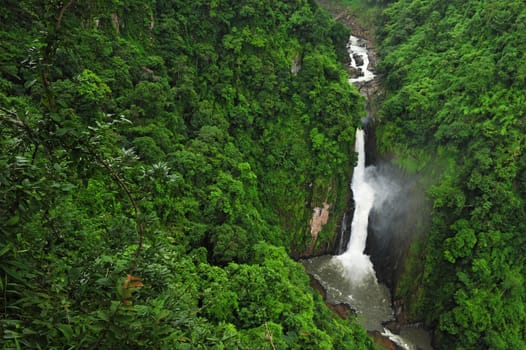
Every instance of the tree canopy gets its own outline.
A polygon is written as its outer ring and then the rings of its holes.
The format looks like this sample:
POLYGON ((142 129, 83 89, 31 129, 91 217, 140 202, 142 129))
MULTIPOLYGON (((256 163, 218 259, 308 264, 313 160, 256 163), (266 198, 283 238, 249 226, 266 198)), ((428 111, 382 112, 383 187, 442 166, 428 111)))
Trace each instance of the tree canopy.
POLYGON ((353 138, 362 113, 361 96, 348 84, 339 60, 349 32, 311 1, 237 1, 121 0, 108 1, 4 0, 0 17, 0 237, 1 340, 4 348, 30 348, 297 349, 372 349, 372 343, 356 322, 337 318, 324 307, 321 297, 312 291, 302 267, 288 256, 301 256, 311 242, 308 225, 312 208, 328 200, 335 212, 315 248, 321 251, 331 242, 336 220, 345 208, 349 175, 354 161, 353 138))
POLYGON ((440 349, 522 349, 526 347, 524 323, 526 319, 524 280, 525 273, 526 161, 524 150, 526 130, 525 117, 526 66, 524 56, 526 49, 526 3, 517 0, 497 1, 476 0, 468 1, 413 1, 399 0, 386 8, 379 33, 381 61, 380 71, 384 76, 385 93, 378 138, 383 151, 395 151, 399 163, 408 171, 419 172, 430 186, 427 194, 433 203, 432 222, 426 244, 422 244, 412 263, 420 273, 407 275, 413 286, 399 295, 411 304, 412 317, 425 320, 426 324, 435 330, 435 346, 440 349))

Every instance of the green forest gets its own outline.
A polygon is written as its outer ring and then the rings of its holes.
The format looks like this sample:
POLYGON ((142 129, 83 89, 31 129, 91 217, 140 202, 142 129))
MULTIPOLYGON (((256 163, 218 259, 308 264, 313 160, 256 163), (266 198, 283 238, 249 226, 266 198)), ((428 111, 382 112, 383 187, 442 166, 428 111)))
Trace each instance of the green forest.
POLYGON ((426 185, 426 192, 432 204, 431 221, 427 238, 414 242, 405 275, 399 283, 397 294, 406 301, 413 320, 423 320, 434 333, 434 342, 437 349, 526 349, 526 202, 526 56, 526 2, 519 0, 490 1, 486 0, 457 1, 453 0, 399 0, 383 9, 377 32, 380 51, 379 73, 383 74, 384 93, 378 127, 378 138, 382 152, 396 154, 395 159, 407 172, 419 174, 426 185))
MULTIPOLYGON (((332 252, 339 222, 351 198, 349 185, 355 160, 354 133, 365 114, 363 97, 348 82, 346 44, 351 30, 335 20, 313 0, 192 0, 3 0, 0 17, 0 349, 376 349, 354 316, 344 320, 328 309, 319 293, 310 287, 309 278, 297 258, 332 252), (329 205, 329 222, 314 236, 309 226, 313 210, 329 205)), ((380 88, 377 98, 376 135, 378 152, 418 178, 430 204, 428 227, 418 227, 393 297, 403 301, 409 322, 421 322, 432 332, 434 349, 526 349, 526 48, 526 3, 521 0, 335 0, 327 1, 354 8, 365 24, 375 27, 380 88)))
POLYGON ((334 21, 312 1, 67 0, 3 1, 0 17, 0 322, 2 349, 125 349, 373 349, 372 341, 355 320, 342 320, 326 308, 319 294, 312 289, 302 265, 292 259, 308 254, 330 251, 335 229, 351 195, 347 189, 354 161, 354 131, 363 115, 363 98, 348 83, 343 64, 349 30, 334 21), (308 227, 312 209, 330 203, 331 220, 314 240, 308 227))

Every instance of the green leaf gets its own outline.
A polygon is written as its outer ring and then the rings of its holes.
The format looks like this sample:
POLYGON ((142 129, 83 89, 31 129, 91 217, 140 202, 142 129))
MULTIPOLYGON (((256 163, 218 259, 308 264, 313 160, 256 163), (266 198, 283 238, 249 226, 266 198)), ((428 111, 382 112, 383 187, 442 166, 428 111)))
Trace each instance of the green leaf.
POLYGON ((24 88, 28 89, 32 87, 37 81, 38 80, 34 79, 30 81, 28 81, 24 84, 24 88))
POLYGON ((25 280, 22 275, 21 275, 16 271, 4 265, 3 267, 2 267, 6 274, 21 282, 25 282, 25 280))
POLYGON ((9 226, 12 226, 18 223, 20 219, 19 215, 16 215, 12 217, 5 223, 9 226))
POLYGON ((13 246, 10 243, 6 245, 0 250, 0 257, 7 253, 10 249, 13 246))
POLYGON ((58 328, 62 333, 65 337, 68 342, 70 342, 72 338, 73 334, 73 330, 71 326, 67 324, 60 324, 59 323, 58 328))

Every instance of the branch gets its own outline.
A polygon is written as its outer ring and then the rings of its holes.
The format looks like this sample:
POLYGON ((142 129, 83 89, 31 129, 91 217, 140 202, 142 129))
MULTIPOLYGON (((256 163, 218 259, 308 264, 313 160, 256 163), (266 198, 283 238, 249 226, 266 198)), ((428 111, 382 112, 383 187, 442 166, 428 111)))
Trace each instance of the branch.
POLYGON ((124 190, 128 197, 133 207, 135 216, 135 220, 137 224, 138 228, 139 239, 138 246, 136 250, 134 259, 132 264, 130 273, 136 268, 138 260, 140 256, 143 244, 144 234, 144 228, 142 222, 140 222, 139 215, 140 212, 137 203, 130 190, 124 181, 113 168, 106 160, 102 159, 96 154, 93 154, 96 158, 110 173, 119 186, 124 190))
MULTIPOLYGON (((96 342, 90 348, 90 350, 98 349, 101 342, 107 333, 109 329, 109 327, 105 327, 100 333, 98 337, 96 342)), ((122 302, 120 302, 115 308, 115 309, 107 319, 108 323, 112 323, 120 308, 122 304, 122 302)))
MULTIPOLYGON (((96 160, 100 162, 104 167, 109 172, 120 187, 124 190, 132 205, 134 211, 135 221, 138 228, 139 240, 138 245, 132 265, 130 273, 136 268, 138 260, 141 254, 144 237, 144 227, 139 217, 140 211, 137 202, 125 182, 107 161, 103 159, 94 151, 90 149, 89 143, 85 143, 89 151, 87 153, 92 155, 96 160)), ((0 110, 6 113, 0 115, 4 120, 13 124, 24 130, 35 144, 35 150, 33 154, 33 161, 35 158, 39 143, 36 135, 30 127, 19 118, 16 112, 0 107, 0 110), (8 118, 6 114, 7 114, 8 114, 15 118, 8 118)), ((51 151, 45 143, 42 142, 50 160, 52 159, 51 155, 51 151)))
POLYGON ((57 31, 60 29, 62 20, 65 12, 73 3, 76 0, 70 0, 66 5, 62 7, 58 17, 55 29, 57 31))
POLYGON ((6 118, 5 119, 6 115, 4 114, 0 114, 0 116, 4 117, 3 119, 8 122, 26 130, 30 128, 19 118, 17 113, 11 110, 9 110, 3 107, 0 107, 0 110, 7 114, 11 115, 11 116, 16 119, 6 118))
POLYGON ((25 130, 29 129, 28 128, 27 125, 20 120, 18 119, 13 119, 5 118, 4 120, 16 126, 25 130))
POLYGON ((41 75, 45 93, 48 100, 49 110, 52 112, 56 112, 55 104, 55 100, 53 94, 51 90, 50 85, 48 78, 47 61, 48 60, 47 55, 46 55, 42 69, 41 75))
POLYGON ((67 4, 62 7, 56 21, 54 33, 52 35, 48 33, 47 44, 43 52, 43 59, 41 72, 41 76, 42 82, 48 102, 50 112, 56 112, 56 106, 54 97, 51 89, 51 85, 49 79, 50 72, 49 72, 48 68, 51 64, 54 53, 54 48, 53 46, 55 42, 56 36, 60 29, 64 15, 66 11, 76 0, 70 0, 67 4))
POLYGON ((42 144, 50 160, 52 159, 51 153, 51 149, 43 142, 38 138, 36 134, 29 125, 20 119, 17 113, 11 110, 7 109, 3 107, 0 107, 0 110, 4 112, 5 114, 0 114, 0 116, 4 121, 8 122, 21 129, 26 133, 31 142, 35 145, 35 150, 34 148, 32 159, 34 163, 34 161, 39 145, 42 144), (7 117, 7 114, 14 118, 7 117))
POLYGON ((271 333, 266 322, 264 324, 265 329, 266 337, 269 341, 271 345, 273 350, 276 350, 275 346, 273 342, 273 338, 271 333))

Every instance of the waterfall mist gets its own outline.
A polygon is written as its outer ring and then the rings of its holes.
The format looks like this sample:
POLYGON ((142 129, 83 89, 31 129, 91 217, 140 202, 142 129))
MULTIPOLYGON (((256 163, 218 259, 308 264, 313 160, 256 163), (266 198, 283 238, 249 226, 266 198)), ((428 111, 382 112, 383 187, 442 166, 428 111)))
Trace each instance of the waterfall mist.
POLYGON ((423 230, 427 225, 425 221, 426 215, 424 214, 429 204, 426 203, 424 191, 422 191, 417 180, 416 176, 410 176, 394 165, 385 161, 380 161, 373 167, 367 167, 369 180, 377 195, 374 205, 370 212, 367 241, 365 253, 371 256, 379 281, 394 289, 396 281, 401 271, 403 260, 411 242, 415 237, 418 229, 423 230))

